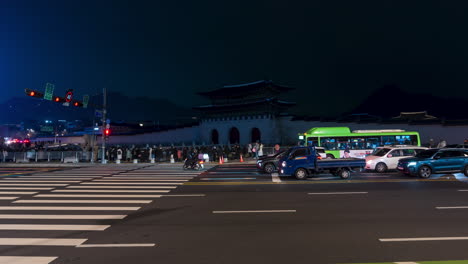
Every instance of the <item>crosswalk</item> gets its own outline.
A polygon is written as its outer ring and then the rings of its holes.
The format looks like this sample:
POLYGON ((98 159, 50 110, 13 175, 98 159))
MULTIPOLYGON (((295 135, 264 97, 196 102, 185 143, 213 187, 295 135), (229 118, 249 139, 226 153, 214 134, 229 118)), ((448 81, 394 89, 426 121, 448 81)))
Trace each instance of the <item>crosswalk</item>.
MULTIPOLYGON (((23 247, 46 246, 65 246, 78 248, 101 247, 154 247, 156 243, 102 244, 90 244, 86 243, 88 239, 81 236, 92 236, 93 233, 102 232, 110 228, 112 223, 116 224, 144 206, 162 197, 204 197, 199 194, 169 194, 174 190, 197 176, 201 172, 195 171, 182 171, 180 165, 170 166, 133 164, 118 166, 98 166, 46 172, 42 171, 27 175, 18 175, 0 178, 0 246, 19 246, 23 247), (85 232, 84 235, 73 238, 77 231, 85 232), (114 222, 100 222, 106 220, 114 222)), ((49 256, 41 249, 36 256, 4 256, 0 252, 0 264, 48 264, 60 257, 56 255, 49 256)))

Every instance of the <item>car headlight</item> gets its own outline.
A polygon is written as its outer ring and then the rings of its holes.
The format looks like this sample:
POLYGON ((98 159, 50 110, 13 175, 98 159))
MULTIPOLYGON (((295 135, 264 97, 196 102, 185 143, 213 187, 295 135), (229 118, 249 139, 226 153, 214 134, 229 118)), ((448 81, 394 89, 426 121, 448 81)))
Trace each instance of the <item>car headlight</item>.
POLYGON ((369 160, 365 162, 368 164, 369 165, 373 163, 373 160, 369 160))
POLYGON ((286 167, 286 161, 283 161, 281 164, 282 167, 286 167))
POLYGON ((407 166, 416 166, 417 163, 415 162, 409 162, 407 166))

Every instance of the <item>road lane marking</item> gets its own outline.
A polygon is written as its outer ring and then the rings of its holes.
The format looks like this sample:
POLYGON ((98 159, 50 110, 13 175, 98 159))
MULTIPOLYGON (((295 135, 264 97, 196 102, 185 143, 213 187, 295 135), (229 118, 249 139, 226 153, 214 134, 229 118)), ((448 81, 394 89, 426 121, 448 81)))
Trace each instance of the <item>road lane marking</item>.
POLYGON ((28 184, 10 183, 6 184, 0 183, 0 186, 67 186, 70 184, 36 184, 32 183, 28 184))
POLYGON ((25 214, 0 214, 0 219, 63 219, 80 220, 84 219, 95 220, 116 219, 123 219, 128 215, 45 215, 25 214))
POLYGON ((94 189, 102 189, 100 188, 109 189, 175 189, 178 187, 176 186, 69 186, 65 188, 67 188, 90 189, 96 188, 94 189))
POLYGON ((48 264, 58 258, 59 257, 52 257, 32 256, 25 257, 23 256, 0 256, 0 264, 48 264))
POLYGON ((452 206, 450 207, 436 207, 436 209, 468 209, 468 206, 452 206))
POLYGON ((209 171, 206 173, 211 174, 252 174, 256 172, 244 171, 237 171, 239 172, 233 171, 209 171))
POLYGON ((116 192, 121 193, 168 193, 171 191, 169 190, 101 190, 97 189, 91 190, 71 190, 65 189, 67 190, 54 190, 51 192, 63 192, 82 193, 118 193, 116 192))
POLYGON ((169 195, 162 195, 162 197, 204 197, 207 195, 203 194, 173 194, 169 195))
POLYGON ((468 189, 460 189, 462 190, 457 190, 460 192, 468 192, 468 189))
POLYGON ((78 248, 93 248, 116 247, 153 247, 157 245, 153 243, 147 243, 145 244, 82 244, 75 246, 78 248))
POLYGON ((1 198, 0 196, 0 200, 14 200, 20 197, 12 197, 6 196, 2 196, 1 198))
MULTIPOLYGON (((339 184, 360 183, 398 183, 421 182, 460 182, 455 179, 389 179, 387 180, 334 180, 312 181, 282 181, 281 184, 339 184)), ((183 185, 190 186, 194 186, 199 185, 203 186, 218 185, 260 185, 279 184, 272 182, 268 181, 262 182, 259 181, 255 182, 188 182, 183 185)))
POLYGON ((140 176, 133 177, 123 176, 111 176, 113 177, 109 177, 99 178, 102 179, 109 179, 128 180, 155 180, 153 179, 162 180, 190 180, 196 177, 170 177, 166 176, 162 177, 154 177, 144 176, 146 177, 140 176))
POLYGON ((257 178, 252 178, 246 177, 248 178, 200 178, 200 180, 208 180, 212 181, 217 180, 253 180, 257 178))
POLYGON ((417 262, 394 262, 394 264, 420 264, 417 262))
POLYGON ((316 193, 308 193, 308 195, 338 195, 355 194, 368 194, 368 192, 318 192, 316 193))
MULTIPOLYGON (((4 182, 13 183, 25 183, 23 182, 30 183, 65 183, 78 183, 81 181, 75 181, 59 180, 55 181, 45 180, 19 180, 15 179, 13 180, 9 180, 4 182)), ((5 180, 7 180, 6 178, 5 180)))
MULTIPOLYGON (((19 177, 17 178, 5 178, 5 180, 13 180, 11 179, 18 180, 54 180, 76 180, 85 181, 94 179, 96 178, 74 178, 76 177, 70 178, 72 177, 68 178, 58 177, 57 178, 53 177, 23 177, 19 178, 19 177)), ((49 181, 45 181, 47 182, 49 181)))
POLYGON ((109 225, 69 225, 47 224, 0 224, 0 230, 48 230, 71 231, 101 231, 105 230, 111 226, 109 225))
POLYGON ((97 198, 159 198, 162 196, 160 195, 130 195, 110 194, 81 194, 39 194, 34 196, 35 197, 45 197, 52 198, 56 197, 65 198, 69 197, 78 198, 84 198, 88 197, 97 198))
POLYGON ((282 182, 280 178, 279 177, 278 173, 273 173, 271 174, 272 178, 272 182, 273 182, 277 183, 282 182))
POLYGON ((116 182, 185 182, 189 180, 163 180, 145 179, 112 179, 106 178, 108 179, 97 179, 92 181, 97 182, 109 182, 107 181, 116 182))
POLYGON ((152 202, 152 200, 73 200, 42 200, 38 199, 40 200, 17 200, 12 203, 101 203, 105 204, 110 203, 143 203, 143 204, 152 202))
POLYGON ((0 187, 0 190, 52 190, 55 188, 51 188, 35 187, 37 188, 33 187, 0 187))
MULTIPOLYGON (((77 239, 55 238, 0 238, 0 245, 23 246, 77 246, 87 241, 87 239, 77 239)), ((12 262, 15 263, 17 262, 12 262)))
POLYGON ((54 210, 61 211, 73 210, 86 211, 136 211, 142 208, 140 207, 90 207, 70 206, 72 207, 66 206, 0 206, 0 210, 33 210, 52 211, 56 211, 54 210))
POLYGON ((418 238, 391 238, 379 239, 380 242, 406 242, 425 241, 441 241, 460 240, 468 240, 468 237, 422 237, 418 238))
POLYGON ((164 183, 166 182, 156 183, 138 182, 117 182, 119 183, 113 182, 83 182, 82 185, 183 185, 183 183, 164 183))
POLYGON ((296 213, 296 210, 247 210, 243 211, 214 211, 211 213, 218 214, 223 214, 240 213, 296 213))
POLYGON ((197 175, 202 173, 203 172, 197 173, 187 173, 169 172, 159 172, 157 173, 120 173, 117 175, 124 175, 128 176, 133 175, 167 175, 197 175))
POLYGON ((26 194, 32 195, 30 194, 35 194, 38 192, 24 192, 8 191, 0 191, 0 195, 9 194, 21 194, 28 195, 26 194))

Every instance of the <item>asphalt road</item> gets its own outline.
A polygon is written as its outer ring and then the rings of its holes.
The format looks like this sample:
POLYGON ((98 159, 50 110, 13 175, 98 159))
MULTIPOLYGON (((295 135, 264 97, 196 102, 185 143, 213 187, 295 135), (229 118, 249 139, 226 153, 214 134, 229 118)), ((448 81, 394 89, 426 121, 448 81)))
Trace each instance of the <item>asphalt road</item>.
POLYGON ((355 173, 351 179, 345 181, 327 174, 304 181, 258 173, 253 164, 239 164, 227 164, 202 172, 182 171, 179 165, 140 165, 102 166, 52 171, 38 171, 1 177, 0 184, 0 255, 0 263, 16 264, 103 263, 197 263, 419 263, 430 261, 443 261, 438 263, 468 263, 450 260, 468 260, 468 190, 468 178, 462 175, 436 175, 427 181, 393 172, 383 174, 367 173, 355 173), (43 190, 30 188, 48 188, 43 190))

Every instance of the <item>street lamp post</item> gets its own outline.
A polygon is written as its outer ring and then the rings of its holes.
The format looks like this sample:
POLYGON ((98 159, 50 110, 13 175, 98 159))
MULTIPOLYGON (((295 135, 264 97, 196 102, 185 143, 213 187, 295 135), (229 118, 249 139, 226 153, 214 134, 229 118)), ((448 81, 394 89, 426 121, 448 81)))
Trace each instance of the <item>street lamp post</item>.
POLYGON ((107 163, 105 155, 106 148, 105 143, 105 134, 104 132, 106 128, 106 115, 107 109, 106 111, 107 106, 106 93, 106 89, 104 86, 103 91, 103 104, 102 123, 102 155, 101 162, 102 164, 106 164, 107 163))

